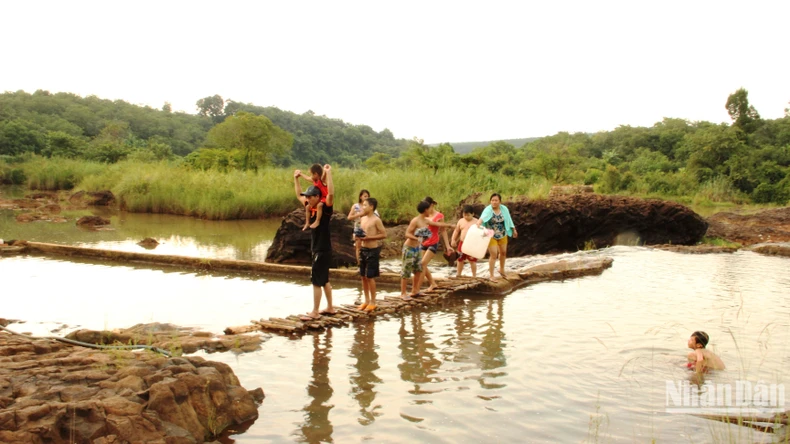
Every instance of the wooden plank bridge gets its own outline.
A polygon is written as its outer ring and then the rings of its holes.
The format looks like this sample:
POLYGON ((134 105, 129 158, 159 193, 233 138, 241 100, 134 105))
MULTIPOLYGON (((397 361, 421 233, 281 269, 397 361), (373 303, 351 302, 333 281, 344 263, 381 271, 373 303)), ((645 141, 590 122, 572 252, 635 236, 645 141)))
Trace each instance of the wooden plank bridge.
MULTIPOLYGON (((437 287, 430 291, 424 290, 420 296, 405 301, 399 297, 386 296, 377 300, 377 308, 372 311, 360 311, 353 305, 337 305, 335 315, 323 315, 312 321, 302 321, 299 314, 291 315, 284 318, 271 317, 267 319, 252 320, 249 325, 225 328, 225 334, 237 334, 258 331, 267 331, 285 335, 299 335, 312 330, 345 326, 357 320, 374 319, 378 316, 404 313, 412 310, 439 306, 447 299, 459 293, 466 293, 504 295, 525 286, 541 282, 562 280, 600 274, 612 265, 613 259, 606 257, 591 256, 554 261, 512 272, 495 280, 468 277, 436 279, 437 287)), ((264 276, 309 276, 310 267, 237 260, 204 258, 109 250, 36 242, 23 242, 24 248, 15 249, 13 253, 34 254, 52 256, 82 257, 124 263, 147 264, 216 271, 242 272, 264 276)), ((330 280, 337 281, 360 282, 356 269, 330 269, 330 280)), ((398 287, 400 283, 400 274, 383 272, 376 282, 379 287, 398 287)))

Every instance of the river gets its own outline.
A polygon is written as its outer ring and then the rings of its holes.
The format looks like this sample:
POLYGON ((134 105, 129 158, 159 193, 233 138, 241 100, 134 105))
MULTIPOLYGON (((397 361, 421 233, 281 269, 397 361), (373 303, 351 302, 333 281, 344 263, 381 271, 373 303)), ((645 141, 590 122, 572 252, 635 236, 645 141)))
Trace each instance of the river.
MULTIPOLYGON (((259 409, 260 417, 247 429, 226 435, 224 442, 403 442, 416 439, 420 442, 708 442, 712 441, 771 442, 771 435, 678 412, 674 390, 687 382, 691 374, 686 368, 686 341, 694 330, 705 330, 711 337, 709 348, 721 356, 728 369, 707 375, 708 381, 724 386, 774 384, 783 389, 789 354, 790 315, 788 259, 742 251, 732 254, 687 255, 636 247, 618 247, 566 255, 600 255, 614 257, 614 266, 599 276, 534 285, 503 296, 459 295, 444 307, 382 318, 295 339, 267 334, 261 350, 245 354, 221 353, 199 355, 229 364, 247 389, 262 387, 267 396, 259 409)), ((249 324, 249 320, 308 311, 312 292, 307 277, 281 278, 27 256, 0 257, 4 318, 25 320, 9 328, 38 335, 65 334, 77 328, 112 329, 150 322, 167 322, 220 333, 225 327, 249 324)), ((110 213, 114 231, 83 231, 72 222, 16 224, 10 211, 0 211, 0 237, 139 251, 136 241, 152 236, 163 243, 151 252, 262 261, 279 221, 212 222, 174 216, 110 213)), ((359 285, 335 284, 337 303, 352 303, 360 297, 359 285)), ((511 269, 548 258, 535 257, 509 260, 511 269)), ((386 288, 379 295, 396 295, 394 289, 386 288)), ((452 271, 445 267, 435 274, 446 275, 452 271)))

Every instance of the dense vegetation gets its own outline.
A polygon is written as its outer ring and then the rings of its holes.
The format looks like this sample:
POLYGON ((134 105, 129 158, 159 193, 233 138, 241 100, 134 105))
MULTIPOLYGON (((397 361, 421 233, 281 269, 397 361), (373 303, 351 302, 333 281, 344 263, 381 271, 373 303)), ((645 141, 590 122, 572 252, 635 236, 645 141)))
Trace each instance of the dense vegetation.
POLYGON ((358 188, 369 188, 383 204, 387 221, 402 220, 413 212, 413 204, 428 193, 441 202, 456 203, 471 191, 544 196, 552 184, 592 184, 598 192, 658 196, 685 202, 787 203, 790 198, 790 115, 775 120, 763 119, 748 101, 748 92, 739 88, 725 103, 733 123, 721 124, 666 118, 649 128, 622 126, 612 131, 589 134, 560 133, 530 141, 519 147, 505 141, 493 142, 461 155, 448 143, 428 147, 420 140, 395 139, 388 129, 377 133, 365 125, 354 125, 308 112, 300 115, 270 107, 261 107, 211 96, 197 101, 198 115, 171 112, 167 103, 161 110, 115 101, 45 91, 0 94, 0 183, 22 183, 38 189, 112 189, 131 211, 154 211, 214 218, 256 217, 281 213, 293 205, 290 167, 329 162, 336 165, 343 205, 350 204, 358 188))

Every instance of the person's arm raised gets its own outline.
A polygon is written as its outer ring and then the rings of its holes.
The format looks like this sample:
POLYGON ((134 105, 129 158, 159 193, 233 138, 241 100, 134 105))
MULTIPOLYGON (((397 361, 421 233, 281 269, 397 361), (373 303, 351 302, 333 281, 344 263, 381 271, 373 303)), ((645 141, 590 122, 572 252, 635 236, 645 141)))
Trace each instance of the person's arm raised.
POLYGON ((327 206, 333 206, 334 200, 334 186, 331 171, 331 167, 328 163, 324 167, 324 173, 326 177, 326 181, 328 193, 326 197, 326 202, 327 206))
POLYGON ((306 204, 307 200, 304 196, 301 195, 302 191, 301 185, 299 181, 299 176, 300 178, 301 174, 300 170, 295 170, 294 173, 294 187, 297 198, 303 205, 306 204))

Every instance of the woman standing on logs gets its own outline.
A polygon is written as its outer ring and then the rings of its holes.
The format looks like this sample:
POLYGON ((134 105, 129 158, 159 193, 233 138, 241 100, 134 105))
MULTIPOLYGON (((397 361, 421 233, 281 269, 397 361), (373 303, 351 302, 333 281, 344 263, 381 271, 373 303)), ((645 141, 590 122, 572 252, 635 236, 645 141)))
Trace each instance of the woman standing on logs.
POLYGON ((495 193, 490 196, 490 204, 483 211, 477 223, 478 226, 484 225, 485 227, 493 230, 494 234, 489 244, 489 265, 490 279, 493 280, 497 257, 499 258, 499 272, 505 278, 505 268, 504 268, 507 250, 508 237, 518 238, 518 234, 507 207, 501 204, 501 194, 495 193))

